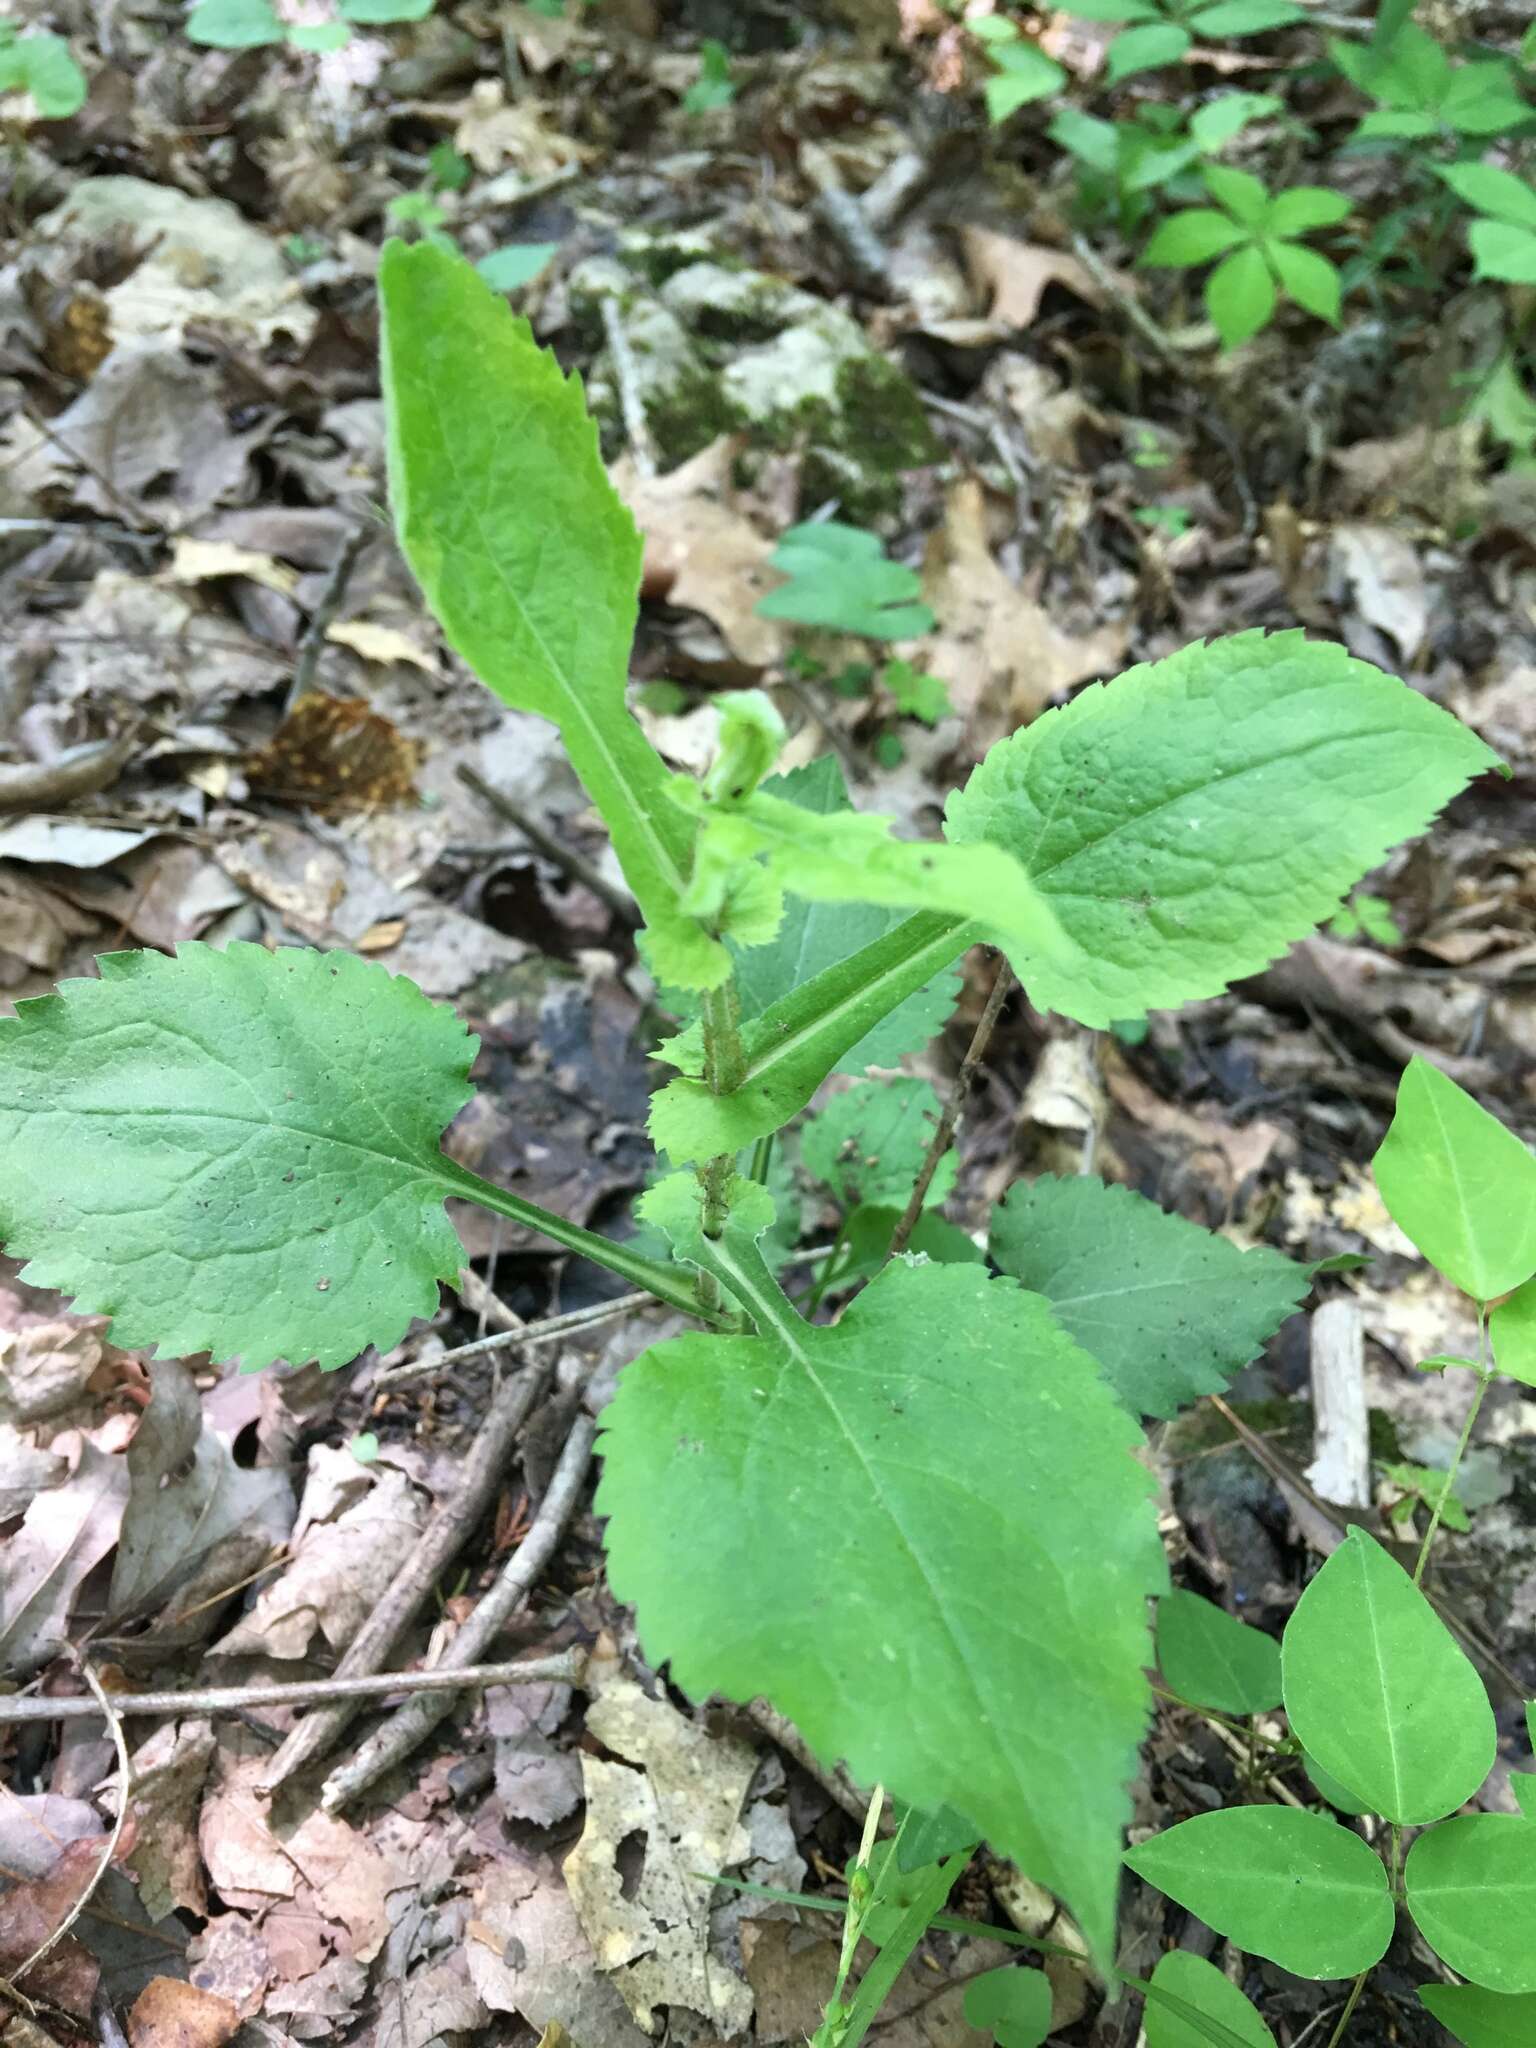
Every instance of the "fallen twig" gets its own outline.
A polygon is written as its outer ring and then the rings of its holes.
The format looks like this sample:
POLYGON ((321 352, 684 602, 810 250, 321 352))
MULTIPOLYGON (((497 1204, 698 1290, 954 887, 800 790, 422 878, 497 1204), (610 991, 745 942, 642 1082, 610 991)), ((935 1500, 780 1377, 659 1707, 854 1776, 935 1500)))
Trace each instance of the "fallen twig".
POLYGON ((637 364, 624 327, 622 313, 616 297, 610 293, 603 297, 601 309, 605 335, 611 359, 625 432, 636 471, 644 478, 655 477, 658 467, 655 449, 646 417, 637 364))
POLYGON ((368 537, 368 528, 360 523, 350 527, 343 536, 301 641, 285 708, 290 712, 312 688, 328 630, 340 607, 357 560, 368 537))
MULTIPOLYGON (((518 1432, 549 1381, 553 1364, 506 1379, 492 1401, 464 1461, 460 1483, 454 1493, 439 1503, 411 1554, 348 1647, 336 1670, 339 1678, 377 1673, 442 1575, 485 1514, 504 1475, 518 1432)), ((353 1700, 311 1712, 290 1732, 262 1775, 261 1787, 270 1794, 331 1747, 358 1708, 353 1700)))
MULTIPOLYGON (((452 1642, 437 1672, 447 1680, 494 1641, 545 1570, 579 1498, 591 1457, 598 1424, 583 1412, 578 1414, 540 1508, 523 1542, 452 1642)), ((337 1812, 367 1790, 380 1776, 409 1755, 451 1710, 455 1700, 449 1689, 430 1690, 430 1672, 422 1695, 406 1704, 324 1783, 320 1800, 326 1811, 337 1812)))
MULTIPOLYGON (((255 1707, 314 1705, 452 1688, 461 1691, 524 1683, 578 1683, 585 1663, 581 1652, 568 1651, 518 1662, 459 1666, 444 1670, 400 1672, 357 1677, 111 1695, 108 1716, 236 1713, 255 1707)), ((0 1696, 0 1726, 89 1718, 104 1712, 96 1698, 0 1696)))
POLYGON ((632 927, 640 922, 637 907, 628 893, 611 882, 591 863, 553 835, 519 805, 480 776, 473 768, 462 764, 456 768, 457 777, 528 840, 534 848, 605 903, 615 915, 632 927))
POLYGON ((656 1297, 638 1292, 513 1329, 492 1333, 431 1357, 381 1373, 374 1384, 381 1388, 432 1375, 469 1360, 499 1351, 544 1342, 582 1328, 595 1326, 651 1304, 656 1297))
POLYGON ((1000 1010, 1015 981, 1009 964, 1000 958, 992 989, 953 1084, 906 1207, 893 1233, 890 1248, 892 1258, 904 1249, 921 1214, 924 1201, 940 1159, 948 1149, 973 1078, 986 1053, 1000 1010))

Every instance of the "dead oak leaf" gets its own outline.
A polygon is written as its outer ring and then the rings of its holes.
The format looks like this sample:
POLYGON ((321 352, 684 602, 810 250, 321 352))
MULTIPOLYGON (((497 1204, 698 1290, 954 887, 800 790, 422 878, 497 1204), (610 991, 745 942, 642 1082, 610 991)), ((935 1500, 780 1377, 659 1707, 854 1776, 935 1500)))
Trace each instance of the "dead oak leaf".
POLYGON ((151 1979, 132 2006, 125 2022, 129 2048, 222 2048, 242 2022, 237 2008, 226 1999, 181 1980, 162 1976, 151 1979))
POLYGON ((536 101, 524 97, 508 105, 503 86, 496 80, 482 80, 458 107, 459 120, 454 135, 455 146, 484 174, 493 174, 509 164, 530 178, 547 176, 586 159, 593 153, 570 137, 548 126, 536 101))
POLYGON ((976 286, 990 294, 989 318, 994 325, 1007 330, 1027 329, 1036 319, 1044 291, 1055 283, 1092 306, 1103 304, 1103 292, 1077 257, 1046 245, 1024 242, 988 229, 968 225, 961 234, 967 268, 976 286))
POLYGON ((905 651, 916 667, 942 677, 949 685, 952 705, 967 721, 967 745, 978 755, 1003 735, 1027 723, 1079 682, 1117 670, 1124 658, 1129 630, 1123 623, 1108 623, 1080 636, 1062 629, 1036 600, 1012 583, 994 558, 986 534, 982 486, 968 478, 950 492, 944 525, 930 543, 924 576, 924 595, 940 622, 935 632, 905 651))

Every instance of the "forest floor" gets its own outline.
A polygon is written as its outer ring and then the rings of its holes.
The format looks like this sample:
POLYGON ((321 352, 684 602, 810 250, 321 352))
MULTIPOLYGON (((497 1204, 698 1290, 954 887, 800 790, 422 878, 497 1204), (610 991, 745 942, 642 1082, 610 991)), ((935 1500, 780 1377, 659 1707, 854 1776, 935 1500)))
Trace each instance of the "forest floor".
MULTIPOLYGON (((835 750, 857 803, 922 834, 987 746, 1092 680, 1239 628, 1304 628, 1394 672, 1474 726, 1507 760, 1369 880, 1336 924, 1232 992, 1118 1034, 1090 1034, 1010 997, 965 1110, 950 1219, 969 1230, 1019 1177, 1091 1169, 1210 1227, 1306 1261, 1363 1253, 1314 1297, 1347 1304, 1371 1411, 1369 1482, 1378 1506, 1403 1498, 1389 1468, 1445 1466, 1465 1394, 1416 1362, 1473 1343, 1464 1308, 1391 1223, 1368 1174, 1406 1058, 1423 1051, 1528 1138, 1536 1129, 1536 487, 1517 371, 1526 306, 1437 242, 1406 268, 1380 253, 1402 160, 1339 151, 1362 106, 1319 64, 1320 28, 1286 28, 1111 87, 1107 24, 1038 17, 1073 108, 1122 119, 1239 90, 1278 95, 1244 162, 1346 190, 1358 224, 1334 248, 1351 284, 1337 331, 1291 306, 1241 348, 1222 350, 1187 273, 1137 268, 1146 221, 1134 194, 1094 198, 1037 104, 988 123, 985 51, 929 0, 445 2, 331 52, 198 47, 161 0, 21 0, 20 19, 68 35, 90 93, 68 119, 0 100, 0 618, 0 996, 6 1009, 117 948, 239 939, 357 949, 455 1006, 481 1036, 476 1097, 447 1140, 455 1158, 588 1226, 621 1234, 654 1163, 645 1130, 657 1017, 601 832, 544 723, 500 708, 445 649, 397 552, 386 515, 374 271, 388 232, 451 234, 586 382, 613 474, 647 535, 635 704, 662 753, 688 769, 710 759, 719 688, 769 687, 793 726, 786 766, 835 750), (782 531, 830 508, 917 572, 934 624, 896 649, 759 615, 782 531)), ((314 1795, 364 1725, 268 1799, 261 1780, 297 1716, 284 1706, 130 1719, 133 1791, 110 1870, 31 1987, 45 2009, 0 2020, 5 2048, 78 2037, 142 2048, 529 2041, 560 2024, 579 2048, 801 2039, 815 2029, 836 1965, 838 1920, 696 1882, 696 1868, 840 1901, 860 1799, 761 1710, 689 1705, 651 1669, 604 1580, 587 1420, 623 1365, 672 1324, 660 1310, 617 1311, 538 1349, 438 1362, 466 1340, 614 1300, 612 1277, 466 1211, 464 1290, 393 1352, 332 1375, 154 1367, 179 1450, 130 1473, 153 1378, 146 1359, 0 1265, 0 1675, 73 1694, 83 1648, 118 1692, 323 1677, 397 1577, 421 1571, 428 1518, 459 1502, 463 1537, 388 1669, 429 1662, 513 1559, 523 1582, 497 1654, 570 1654, 569 1677, 471 1695, 373 1789, 332 1813, 314 1795), (118 1543, 135 1488, 153 1570, 125 1595, 118 1543), (201 1476, 196 1517, 145 1504, 192 1460, 201 1476)), ((1309 1318, 1296 1315, 1227 1395, 1152 1435, 1175 1578, 1275 1633, 1347 1520, 1312 1491, 1309 1318)), ((1536 1692, 1536 1406, 1507 1384, 1484 1409, 1438 1587, 1481 1652, 1511 1764, 1526 1763, 1520 1701, 1536 1692)), ((17 1969, 97 1869, 117 1815, 118 1756, 97 1720, 0 1732, 0 1977, 17 1969)), ((1142 1832, 1252 1790, 1251 1767, 1209 1719, 1163 1704, 1134 1791, 1142 1832)), ((1013 1953, 977 1937, 932 1936, 877 2029, 884 2048, 962 2048, 964 1980, 1013 1953)), ((1444 2041, 1413 1995, 1436 1965, 1404 1930, 1351 2027, 1356 2048, 1444 2041)), ((1244 1981, 1283 2048, 1326 2040, 1342 1990, 1250 1964, 1244 1981)), ((1055 1964, 1056 2039, 1132 2048, 1139 2007, 1055 1964)), ((1126 1886, 1123 1962, 1145 1971, 1173 1938, 1223 1960, 1223 1945, 1146 1887, 1126 1886)), ((961 1887, 971 1918, 1049 1935, 1052 1902, 983 1857, 961 1887)), ((950 1024, 909 1069, 947 1092, 996 971, 974 952, 950 1024)), ((840 1220, 826 1187, 782 1169, 802 1280, 840 1220)), ((1490 9, 1486 47, 1519 40, 1490 9)))

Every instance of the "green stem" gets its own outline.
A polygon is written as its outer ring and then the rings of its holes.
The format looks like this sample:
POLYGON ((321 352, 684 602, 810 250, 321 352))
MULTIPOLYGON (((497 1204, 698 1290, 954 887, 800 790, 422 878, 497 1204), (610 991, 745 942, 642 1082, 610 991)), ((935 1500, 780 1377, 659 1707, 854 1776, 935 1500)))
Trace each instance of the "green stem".
POLYGON ((814 1317, 833 1278, 837 1260, 845 1244, 849 1219, 845 1214, 834 1241, 822 1263, 821 1268, 803 1312, 807 1319, 814 1317))
POLYGON ((702 1302, 699 1289, 685 1269, 646 1257, 613 1240, 587 1230, 445 1159, 438 1177, 446 1193, 471 1201, 538 1233, 612 1271, 667 1304, 709 1322, 723 1325, 732 1321, 717 1304, 712 1307, 702 1302))
MULTIPOLYGON (((716 1097, 736 1092, 746 1080, 746 1059, 741 1035, 739 999, 733 975, 717 988, 703 991, 701 1010, 705 1083, 716 1097)), ((729 1189, 734 1170, 734 1157, 722 1153, 701 1164, 697 1173, 703 1191, 702 1226, 706 1239, 717 1240, 723 1236, 729 1213, 729 1189)), ((704 1269, 699 1276, 699 1297, 712 1310, 719 1312, 723 1306, 716 1275, 704 1269)))
POLYGON ((1353 1984, 1338 2023, 1325 2048, 1338 2048, 1360 1999, 1369 1973, 1368 1969, 1360 1973, 1353 1984))
POLYGON ((1390 1864, 1390 1884, 1394 1899, 1400 1904, 1404 1902, 1401 1879, 1402 1847, 1402 1826, 1394 1822, 1391 1826, 1390 1864))
POLYGON ((1495 1375, 1489 1362, 1486 1309, 1479 1307, 1479 1382, 1441 1489, 1432 1509, 1430 1520, 1421 1545, 1413 1576, 1414 1585, 1421 1585, 1433 1540, 1441 1520, 1445 1503, 1467 1449, 1484 1397, 1495 1375))

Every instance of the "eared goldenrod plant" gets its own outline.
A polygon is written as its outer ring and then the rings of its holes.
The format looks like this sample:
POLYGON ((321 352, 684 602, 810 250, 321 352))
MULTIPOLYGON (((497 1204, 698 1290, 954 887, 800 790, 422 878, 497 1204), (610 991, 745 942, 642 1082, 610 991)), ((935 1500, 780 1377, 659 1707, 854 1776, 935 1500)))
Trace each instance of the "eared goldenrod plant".
MULTIPOLYGON (((749 1167, 831 1073, 874 1045, 887 1067, 938 1021, 925 995, 975 943, 1001 949, 1035 1005, 1096 1029, 1217 993, 1332 916, 1359 879, 1496 758, 1470 730, 1392 676, 1298 632, 1242 632, 1130 670, 999 742, 948 801, 943 838, 914 844, 868 813, 766 785, 781 735, 770 703, 747 694, 726 706, 718 758, 700 781, 670 773, 626 706, 642 540, 605 474, 581 390, 457 253, 426 243, 386 248, 380 274, 391 493, 403 550, 449 642, 504 704, 552 721, 608 832, 642 917, 649 966, 692 1007, 651 1121, 666 1168, 642 1204, 659 1255, 600 1238, 453 1164, 439 1139, 470 1094, 472 1040, 452 1011, 357 956, 242 946, 117 955, 0 1025, 0 1235, 33 1280, 112 1317, 120 1343, 337 1368, 432 1312, 462 1263, 444 1199, 476 1201, 614 1270, 694 1321, 630 1365, 604 1418, 600 1494, 613 1588, 636 1608, 645 1651, 691 1696, 769 1697, 818 1751, 921 1815, 1005 1854, 1067 1902, 1108 1974, 1130 1778, 1150 1707, 1148 1601, 1167 1581, 1140 1424, 1230 1380, 1304 1294, 1308 1275, 1269 1250, 1245 1252, 1092 1179, 1020 1186, 997 1212, 990 1254, 870 1256, 873 1276, 835 1325, 807 1321, 781 1289, 768 1255, 776 1199, 749 1167)), ((1303 1652, 1302 1736, 1321 1762, 1401 1821, 1432 1818, 1486 1766, 1486 1711, 1447 1661, 1438 1753, 1394 1778, 1378 1732, 1327 1694, 1321 1650, 1303 1652)), ((1391 1901, 1363 1842, 1302 1815, 1342 1888, 1326 1951, 1290 1963, 1354 1969, 1379 1949, 1391 1901)), ((1403 1614, 1405 1669, 1429 1674, 1427 1622, 1399 1569, 1355 1538, 1302 1602, 1299 1639, 1337 1633, 1383 1571, 1403 1614)), ((1445 1821, 1408 1860, 1409 1901, 1458 1968, 1474 1943, 1454 1929, 1458 1830, 1513 1824, 1445 1821)), ((1528 1280, 1536 1254, 1509 1206, 1453 1272, 1483 1300, 1528 1280)), ((1296 1816, 1256 1814, 1243 1857, 1279 1857, 1296 1816)), ((836 573, 815 533, 800 583, 836 573)), ((1529 1315, 1505 1308, 1505 1345, 1529 1344, 1529 1315)), ((1443 1183, 1424 1199, 1455 1238, 1443 1183)))

